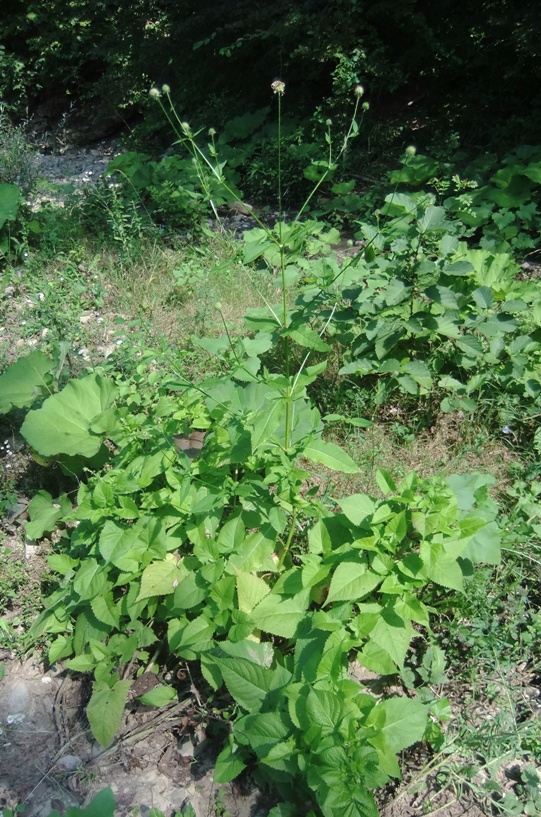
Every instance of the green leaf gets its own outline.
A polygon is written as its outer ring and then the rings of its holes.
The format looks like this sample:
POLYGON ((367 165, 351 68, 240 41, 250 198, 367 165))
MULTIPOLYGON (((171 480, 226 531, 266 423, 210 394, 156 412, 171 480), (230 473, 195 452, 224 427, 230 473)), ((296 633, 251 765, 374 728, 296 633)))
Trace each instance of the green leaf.
POLYGON ((116 803, 114 795, 111 789, 107 787, 96 794, 86 808, 70 807, 64 813, 64 817, 114 817, 116 803))
POLYGON ((246 768, 246 764, 242 758, 242 749, 231 742, 226 744, 220 753, 216 761, 214 772, 214 779, 216 783, 227 783, 233 780, 246 768))
POLYGON ((424 565, 427 577, 437 584, 441 586, 459 591, 463 591, 463 575, 455 554, 446 552, 443 544, 435 542, 425 542, 421 543, 419 551, 424 565))
POLYGON ((191 621, 185 619, 173 619, 169 621, 168 630, 168 635, 169 647, 171 651, 176 653, 180 656, 189 660, 196 660, 200 658, 201 654, 209 650, 212 645, 212 637, 214 632, 215 626, 206 619, 204 615, 201 615, 191 621))
POLYGON ((472 296, 477 306, 482 309, 487 309, 491 307, 493 303, 494 299, 492 289, 485 286, 481 286, 472 292, 472 296))
POLYGON ((418 701, 404 697, 394 697, 380 702, 368 716, 367 723, 379 725, 382 709, 385 715, 381 731, 389 748, 396 754, 422 739, 427 723, 428 708, 418 701))
POLYGON ((152 563, 145 568, 142 574, 140 590, 136 601, 156 596, 168 595, 174 592, 185 572, 182 568, 182 563, 179 564, 174 554, 168 553, 163 560, 152 563))
POLYGON ((19 207, 23 200, 21 193, 17 185, 8 183, 0 183, 0 230, 7 221, 12 221, 16 217, 19 207))
POLYGON ((106 563, 112 564, 128 574, 138 570, 143 555, 148 546, 139 538, 139 528, 135 526, 123 526, 111 520, 107 520, 102 529, 99 541, 99 551, 106 563))
POLYGON ((385 496, 391 493, 396 492, 397 488, 396 484, 393 479, 389 472, 384 469, 380 467, 376 471, 376 481, 381 491, 385 496))
POLYGON ((18 360, 6 369, 0 377, 0 414, 7 413, 14 407, 19 408, 31 405, 37 398, 50 393, 50 387, 52 383, 51 373, 56 369, 56 363, 41 351, 34 351, 29 355, 18 360))
POLYGON ((138 697, 139 701, 146 706, 163 707, 177 699, 177 693, 172 687, 164 685, 157 685, 147 692, 138 697))
POLYGON ((285 598, 272 593, 266 596, 252 611, 251 617, 258 628, 268 633, 286 638, 293 638, 299 624, 305 616, 309 603, 310 590, 307 589, 289 598, 285 598))
POLYGON ((333 443, 316 438, 310 442, 303 450, 302 455, 313 462, 322 464, 331 469, 337 471, 344 473, 359 473, 359 468, 350 456, 338 446, 333 443))
POLYGON ((46 491, 40 490, 33 498, 29 504, 28 511, 31 521, 27 522, 25 526, 27 535, 31 539, 39 539, 47 532, 54 531, 57 521, 71 510, 71 503, 68 498, 64 495, 53 503, 52 496, 46 491))
POLYGON ((54 456, 60 454, 75 456, 91 457, 97 454, 102 444, 102 435, 93 434, 90 430, 91 422, 112 403, 117 390, 114 384, 98 375, 91 375, 79 381, 70 381, 61 392, 48 398, 40 409, 29 412, 20 431, 33 449, 43 456, 54 456))
POLYGON ((365 565, 347 562, 341 562, 337 567, 334 573, 330 584, 329 591, 326 601, 326 605, 336 601, 359 601, 365 597, 381 583, 383 577, 369 571, 365 565))
POLYGON ((370 638, 376 645, 387 653, 397 667, 402 668, 409 645, 414 634, 411 622, 398 614, 391 604, 382 610, 374 626, 370 632, 370 638))
POLYGON ((273 403, 271 408, 263 413, 257 414, 254 420, 254 426, 251 434, 252 450, 254 453, 260 445, 265 444, 276 431, 285 410, 285 402, 283 400, 273 403))
POLYGON ((296 327, 292 327, 282 332, 282 336, 289 336, 301 346, 321 352, 325 352, 330 350, 329 345, 322 341, 320 336, 316 331, 305 325, 301 325, 296 327))
POLYGON ((214 659, 221 672, 228 690, 237 703, 249 712, 259 711, 266 697, 272 686, 273 674, 271 670, 244 659, 224 656, 214 659))
POLYGON ((98 620, 112 627, 117 628, 120 622, 120 611, 114 601, 112 592, 104 595, 98 595, 93 598, 90 603, 91 608, 94 615, 98 620))
POLYGON ((242 571, 247 572, 268 570, 272 571, 276 571, 276 564, 272 557, 275 546, 276 533, 271 526, 266 526, 259 531, 249 534, 239 548, 237 553, 230 558, 229 562, 230 572, 238 572, 242 571))
POLYGON ((355 525, 361 525, 363 521, 370 518, 373 514, 375 510, 375 502, 367 494, 355 494, 340 499, 340 505, 346 517, 355 525))
POLYGON ((86 709, 87 716, 94 738, 104 747, 109 746, 119 729, 127 697, 131 684, 129 680, 117 681, 111 689, 105 682, 96 682, 93 687, 92 695, 86 709))
POLYGON ((107 582, 107 573, 103 566, 99 565, 95 559, 89 558, 82 562, 76 575, 73 584, 73 588, 77 594, 81 597, 81 600, 90 599, 102 592, 107 582))
POLYGON ((264 597, 270 593, 270 587, 263 579, 250 573, 241 572, 237 575, 236 580, 238 602, 238 606, 240 610, 250 614, 254 608, 264 597))

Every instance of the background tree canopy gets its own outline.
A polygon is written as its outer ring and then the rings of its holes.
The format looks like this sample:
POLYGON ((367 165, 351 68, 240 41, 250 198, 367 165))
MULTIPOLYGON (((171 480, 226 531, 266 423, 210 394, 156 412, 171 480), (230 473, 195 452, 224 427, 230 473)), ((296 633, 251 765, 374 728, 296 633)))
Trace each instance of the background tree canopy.
POLYGON ((327 115, 341 109, 355 82, 365 84, 375 117, 415 116, 418 124, 427 122, 450 125, 478 145, 498 139, 532 139, 538 130, 540 104, 539 9, 531 0, 486 0, 468 4, 442 0, 303 0, 276 0, 272 3, 249 0, 233 0, 225 6, 210 0, 34 0, 12 3, 11 13, 0 23, 0 95, 14 110, 33 112, 40 102, 50 116, 104 106, 128 116, 147 109, 146 96, 150 84, 167 82, 182 113, 218 126, 230 117, 268 104, 270 82, 278 75, 287 82, 288 106, 300 118, 322 104, 327 115))

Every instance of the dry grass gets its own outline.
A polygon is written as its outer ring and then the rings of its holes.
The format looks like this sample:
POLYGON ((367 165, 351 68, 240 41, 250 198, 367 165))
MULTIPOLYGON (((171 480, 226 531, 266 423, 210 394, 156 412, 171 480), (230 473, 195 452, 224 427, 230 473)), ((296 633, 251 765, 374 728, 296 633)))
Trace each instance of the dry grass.
POLYGON ((490 473, 495 477, 494 494, 503 494, 508 483, 510 465, 517 460, 513 453, 504 442, 489 437, 474 426, 466 424, 464 418, 456 414, 441 414, 434 425, 408 442, 399 439, 390 423, 376 423, 368 429, 356 429, 341 435, 337 433, 332 439, 344 448, 359 466, 360 473, 352 475, 340 474, 324 467, 305 462, 304 466, 311 476, 311 484, 319 484, 322 493, 330 494, 335 498, 354 493, 367 493, 374 496, 382 496, 376 480, 377 468, 386 469, 398 481, 414 470, 421 479, 437 475, 445 476, 456 473, 462 474, 475 472, 490 473))

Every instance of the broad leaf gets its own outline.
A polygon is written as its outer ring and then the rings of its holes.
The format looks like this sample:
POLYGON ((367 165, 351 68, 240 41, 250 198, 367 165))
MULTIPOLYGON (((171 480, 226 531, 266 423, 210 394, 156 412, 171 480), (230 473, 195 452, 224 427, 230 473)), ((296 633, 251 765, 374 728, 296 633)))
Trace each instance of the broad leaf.
POLYGON ((369 571, 365 565, 347 562, 341 562, 337 567, 334 573, 331 581, 327 598, 326 604, 337 601, 359 601, 365 597, 381 583, 383 577, 369 571))
POLYGON ((252 611, 251 616, 257 627, 265 632, 287 638, 293 638, 299 624, 305 616, 309 602, 310 592, 308 588, 292 597, 282 597, 276 594, 268 594, 252 611))
POLYGON ((128 680, 116 681, 112 689, 104 682, 98 682, 94 684, 92 695, 86 709, 87 717, 93 734, 97 741, 104 747, 110 744, 117 733, 120 726, 129 689, 132 683, 128 680))
POLYGON ((163 560, 151 563, 144 570, 141 579, 141 585, 137 601, 147 598, 155 596, 167 595, 174 592, 180 581, 185 573, 181 563, 179 563, 173 554, 168 553, 163 560))
POLYGON ((138 700, 146 706, 163 707, 177 699, 177 694, 173 688, 165 685, 157 685, 147 692, 139 696, 138 700))
POLYGON ((227 783, 233 780, 246 768, 246 764, 242 758, 242 754, 243 750, 241 748, 228 743, 221 751, 216 761, 214 772, 214 779, 216 783, 227 783))
POLYGON ((242 658, 221 657, 214 659, 223 676, 227 689, 237 703, 249 712, 254 712, 260 709, 268 693, 272 687, 273 677, 272 671, 252 662, 242 658))
POLYGON ((20 431, 33 449, 43 456, 54 456, 60 454, 75 456, 91 457, 99 452, 104 437, 90 432, 91 421, 111 404, 116 394, 116 387, 112 382, 97 375, 91 375, 81 380, 69 382, 61 392, 48 398, 40 409, 29 412, 20 431))
POLYGON ((0 378, 0 414, 9 412, 14 407, 19 408, 31 405, 37 398, 50 393, 52 382, 52 373, 57 367, 55 362, 41 351, 35 351, 26 357, 21 358, 7 368, 0 378))
POLYGON ((359 468, 350 456, 338 446, 333 443, 316 438, 307 444, 302 453, 302 455, 313 462, 321 464, 333 470, 345 473, 359 473, 359 468))

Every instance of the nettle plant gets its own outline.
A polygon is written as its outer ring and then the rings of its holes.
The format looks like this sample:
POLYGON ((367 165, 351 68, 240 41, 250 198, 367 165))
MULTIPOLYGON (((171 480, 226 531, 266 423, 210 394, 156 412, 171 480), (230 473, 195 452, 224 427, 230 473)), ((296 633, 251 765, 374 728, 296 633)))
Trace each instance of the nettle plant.
MULTIPOLYGON (((341 448, 323 438, 324 422, 307 393, 325 370, 325 361, 308 366, 309 354, 327 347, 316 328, 295 318, 288 304, 288 286, 303 269, 301 248, 320 239, 319 226, 280 222, 271 230, 262 223, 246 244, 254 259, 264 257, 281 282, 282 303, 250 316, 253 337, 226 340, 231 350, 231 374, 194 385, 178 369, 165 375, 151 353, 145 355, 130 378, 97 371, 65 386, 28 413, 21 431, 40 458, 59 459, 66 472, 87 474, 74 500, 41 492, 32 500, 27 534, 34 538, 58 530, 48 561, 59 581, 30 635, 50 638, 49 660, 95 677, 86 715, 96 739, 105 747, 118 731, 134 675, 153 669, 163 682, 140 698, 144 704, 162 706, 184 694, 183 684, 165 683, 184 663, 193 664, 212 691, 226 688, 234 704, 226 741, 216 763, 216 781, 225 782, 254 767, 263 778, 278 787, 286 802, 275 809, 276 816, 293 812, 295 802, 325 815, 378 815, 373 791, 401 773, 396 755, 420 739, 441 745, 440 721, 448 717, 448 705, 427 691, 377 698, 350 671, 353 661, 385 677, 406 671, 410 656, 430 645, 431 600, 462 588, 475 563, 499 561, 499 536, 495 505, 488 495, 490 480, 480 475, 422 479, 411 473, 397 485, 386 471, 378 471, 379 498, 362 494, 332 497, 321 491, 327 469, 355 475, 358 466, 341 448), (264 369, 261 356, 274 349, 283 366, 278 372, 264 369), (106 467, 97 470, 93 458, 103 456, 106 467), (291 271, 289 255, 299 260, 291 271)), ((23 383, 33 366, 27 362, 11 380, 11 404, 30 405, 35 393, 23 383)), ((221 170, 208 159, 199 157, 212 174, 221 170)), ((274 82, 279 111, 284 85, 274 82)), ((41 374, 34 377, 34 385, 49 372, 40 357, 41 374)), ((184 129, 197 158, 192 135, 184 129)))

